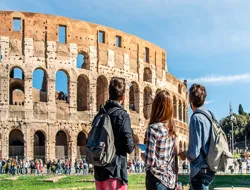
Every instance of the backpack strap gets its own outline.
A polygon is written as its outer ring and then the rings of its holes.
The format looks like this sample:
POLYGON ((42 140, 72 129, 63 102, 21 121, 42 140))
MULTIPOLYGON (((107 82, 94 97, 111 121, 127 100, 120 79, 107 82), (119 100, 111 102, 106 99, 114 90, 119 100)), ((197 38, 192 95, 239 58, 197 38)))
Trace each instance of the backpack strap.
POLYGON ((119 110, 123 109, 119 107, 114 107, 108 110, 110 111, 106 112, 108 116, 109 115, 110 115, 114 112, 118 110, 119 110))

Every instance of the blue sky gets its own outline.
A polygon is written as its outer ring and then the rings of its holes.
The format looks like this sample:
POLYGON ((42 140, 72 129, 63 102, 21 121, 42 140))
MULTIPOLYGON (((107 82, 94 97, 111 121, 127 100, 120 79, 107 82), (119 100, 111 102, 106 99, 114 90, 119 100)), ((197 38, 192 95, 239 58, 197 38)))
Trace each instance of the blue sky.
POLYGON ((189 85, 195 82, 201 83, 206 86, 208 95, 206 105, 207 108, 214 112, 218 119, 227 116, 229 111, 229 102, 232 102, 234 112, 237 112, 240 102, 245 110, 250 113, 250 104, 249 100, 250 88, 250 27, 249 23, 250 13, 250 1, 246 0, 212 0, 208 1, 196 0, 124 0, 120 1, 114 0, 78 0, 70 1, 62 0, 58 1, 54 0, 42 0, 38 1, 28 0, 17 1, 11 0, 0 0, 0 10, 15 10, 46 13, 60 15, 96 23, 112 27, 138 36, 158 45, 167 51, 167 60, 169 72, 181 79, 187 79, 189 85))

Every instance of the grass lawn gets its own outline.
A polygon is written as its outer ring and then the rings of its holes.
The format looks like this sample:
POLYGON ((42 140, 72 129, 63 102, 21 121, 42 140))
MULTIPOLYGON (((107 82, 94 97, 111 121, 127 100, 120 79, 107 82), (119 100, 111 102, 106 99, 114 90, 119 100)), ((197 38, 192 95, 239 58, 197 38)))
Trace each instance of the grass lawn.
MULTIPOLYGON (((89 179, 93 179, 93 176, 72 176, 66 177, 60 180, 56 183, 44 182, 42 180, 52 176, 23 176, 19 177, 16 181, 7 181, 2 179, 10 177, 6 175, 4 176, 0 176, 0 190, 41 190, 50 189, 50 190, 59 188, 63 189, 72 188, 76 188, 76 187, 80 190, 87 189, 94 190, 94 182, 77 182, 78 180, 89 179)), ((218 175, 215 180, 211 186, 211 190, 215 187, 232 187, 230 186, 239 187, 250 187, 250 175, 218 175)), ((138 190, 145 190, 145 175, 141 174, 137 175, 129 175, 129 189, 138 190)), ((188 176, 180 176, 179 179, 184 185, 188 185, 188 176)))

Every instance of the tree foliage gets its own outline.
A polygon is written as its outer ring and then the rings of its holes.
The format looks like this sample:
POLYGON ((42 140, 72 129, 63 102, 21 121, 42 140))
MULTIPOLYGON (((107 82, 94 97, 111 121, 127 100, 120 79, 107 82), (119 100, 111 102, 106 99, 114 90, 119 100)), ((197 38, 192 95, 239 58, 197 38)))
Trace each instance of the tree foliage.
POLYGON ((245 113, 241 104, 239 106, 239 114, 233 114, 233 115, 236 119, 236 121, 232 121, 230 116, 228 116, 224 118, 220 121, 220 125, 223 129, 227 136, 230 134, 232 129, 232 124, 233 126, 234 136, 237 141, 244 141, 245 137, 245 134, 248 138, 249 140, 250 136, 250 115, 245 113))
POLYGON ((241 104, 239 104, 239 108, 238 113, 240 115, 246 115, 246 113, 245 113, 243 108, 241 104))

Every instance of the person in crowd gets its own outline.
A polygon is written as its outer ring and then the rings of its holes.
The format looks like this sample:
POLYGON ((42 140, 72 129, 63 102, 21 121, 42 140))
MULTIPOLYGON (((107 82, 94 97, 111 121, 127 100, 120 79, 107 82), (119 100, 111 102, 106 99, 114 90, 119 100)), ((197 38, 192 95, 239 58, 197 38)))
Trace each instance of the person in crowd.
POLYGON ((146 149, 145 154, 142 154, 142 156, 145 160, 146 170, 146 190, 168 190, 177 188, 177 171, 175 166, 177 165, 176 160, 177 157, 176 152, 175 139, 176 135, 174 122, 173 115, 173 102, 170 95, 166 90, 163 90, 158 93, 153 101, 150 119, 148 128, 145 135, 146 149))
POLYGON ((128 113, 124 109, 122 105, 124 101, 125 95, 125 88, 126 84, 124 79, 115 77, 111 79, 109 86, 109 99, 105 104, 104 108, 108 113, 112 109, 119 108, 113 112, 109 115, 111 122, 115 140, 114 141, 115 146, 116 150, 116 154, 114 160, 109 164, 103 167, 94 166, 94 173, 96 188, 98 190, 106 189, 113 190, 119 189, 120 190, 126 190, 128 182, 127 169, 127 154, 130 154, 134 150, 133 133, 131 126, 131 121, 128 113))
POLYGON ((214 179, 216 173, 211 170, 206 162, 205 158, 208 153, 210 139, 211 133, 212 125, 208 118, 203 114, 194 112, 201 110, 205 112, 212 118, 211 114, 208 110, 203 107, 207 95, 206 90, 204 86, 199 84, 193 84, 189 90, 189 101, 191 109, 194 113, 191 117, 189 127, 189 142, 188 151, 182 152, 179 154, 183 161, 187 158, 190 162, 190 174, 191 190, 208 190, 210 185, 214 179))
POLYGON ((239 167, 238 174, 242 174, 242 168, 243 170, 242 161, 240 158, 238 161, 239 167))

